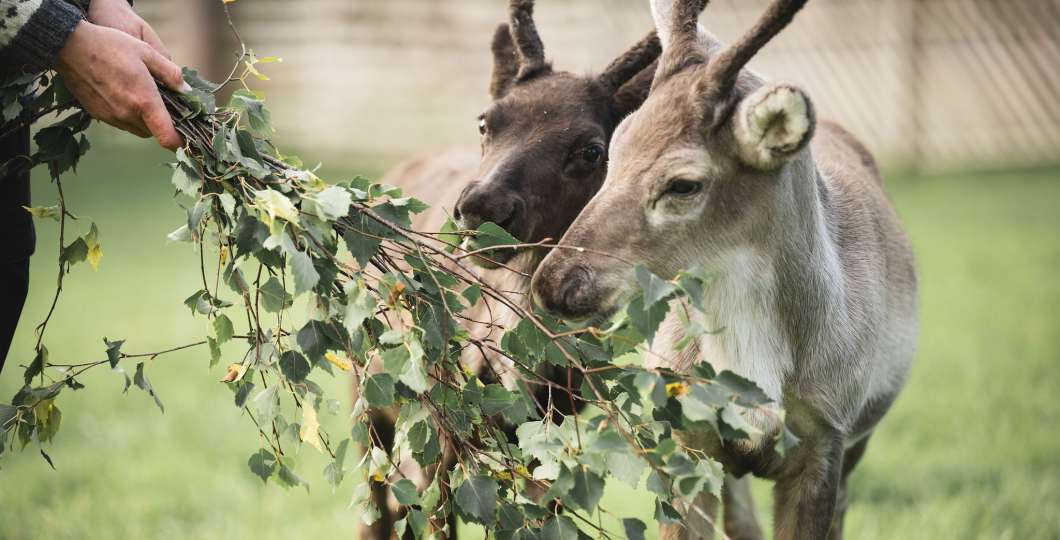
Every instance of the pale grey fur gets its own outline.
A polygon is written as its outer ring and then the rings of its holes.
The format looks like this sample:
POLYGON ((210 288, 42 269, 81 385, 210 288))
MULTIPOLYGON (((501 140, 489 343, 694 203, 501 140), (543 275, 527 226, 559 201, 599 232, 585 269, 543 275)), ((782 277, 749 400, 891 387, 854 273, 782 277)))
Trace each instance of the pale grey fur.
MULTIPOLYGON (((566 233, 561 243, 614 253, 619 258, 593 257, 571 250, 554 250, 540 265, 532 283, 535 299, 559 314, 585 316, 612 311, 634 286, 633 269, 619 260, 639 261, 661 277, 671 278, 683 268, 706 268, 720 273, 705 299, 707 325, 725 330, 700 341, 698 349, 683 355, 673 353, 682 325, 672 317, 665 321, 652 356, 658 365, 685 372, 693 362, 711 361, 755 380, 786 412, 787 426, 801 442, 782 458, 766 443, 783 429, 776 415, 763 412, 749 419, 764 435, 741 444, 723 446, 711 432, 680 433, 684 442, 712 453, 736 474, 751 473, 776 481, 775 539, 840 538, 847 475, 864 450, 865 442, 901 389, 914 357, 918 328, 916 275, 912 249, 888 200, 872 157, 851 135, 835 124, 815 121, 812 104, 800 90, 787 85, 767 85, 759 78, 745 73, 731 92, 718 102, 704 103, 704 89, 714 89, 706 63, 682 67, 657 79, 647 102, 617 128, 610 150, 611 162, 605 184, 566 233), (687 197, 667 194, 674 179, 699 182, 703 190, 687 197), (743 128, 760 112, 761 129, 743 128)), ((663 530, 662 538, 710 538, 714 529, 696 523, 716 515, 716 501, 700 500, 696 508, 686 509, 686 526, 663 530)), ((741 509, 726 510, 726 520, 741 537, 760 537, 761 531, 750 525, 748 497, 739 497, 741 509)))

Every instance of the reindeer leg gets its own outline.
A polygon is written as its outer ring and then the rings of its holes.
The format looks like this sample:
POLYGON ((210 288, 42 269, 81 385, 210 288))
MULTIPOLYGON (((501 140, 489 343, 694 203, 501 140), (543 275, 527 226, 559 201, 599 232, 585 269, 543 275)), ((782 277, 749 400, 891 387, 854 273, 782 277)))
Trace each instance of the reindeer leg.
POLYGON ((845 515, 848 504, 848 500, 847 481, 850 474, 862 457, 866 449, 869 438, 868 435, 859 441, 853 446, 846 450, 844 454, 843 461, 842 473, 838 490, 837 503, 830 532, 828 538, 830 540, 842 540, 845 515))
MULTIPOLYGON (((395 518, 388 503, 388 490, 385 484, 371 480, 371 497, 374 504, 380 513, 380 518, 370 525, 362 525, 359 535, 360 540, 390 540, 394 537, 393 524, 395 518)), ((390 453, 393 442, 395 417, 390 409, 369 409, 369 419, 372 427, 371 431, 377 439, 372 442, 390 453)), ((369 448, 361 448, 362 454, 369 451, 369 448)))
POLYGON ((738 478, 727 474, 725 478, 722 492, 723 512, 723 520, 725 533, 731 540, 760 540, 765 538, 760 525, 750 487, 750 476, 745 476, 738 478))
POLYGON ((785 461, 784 468, 777 479, 775 490, 775 510, 774 539, 779 540, 825 540, 830 530, 836 505, 838 488, 840 483, 844 445, 844 436, 837 431, 807 434, 796 447, 791 450, 785 461))

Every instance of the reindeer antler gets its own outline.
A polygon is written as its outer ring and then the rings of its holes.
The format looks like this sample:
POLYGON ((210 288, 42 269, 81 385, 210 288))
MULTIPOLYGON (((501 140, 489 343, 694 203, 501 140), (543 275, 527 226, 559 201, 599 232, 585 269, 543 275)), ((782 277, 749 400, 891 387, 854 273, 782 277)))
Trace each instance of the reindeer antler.
POLYGON ((739 73, 757 52, 791 22, 798 11, 806 4, 807 0, 773 0, 757 23, 736 42, 728 47, 715 58, 709 65, 705 79, 708 101, 719 99, 730 93, 735 86, 739 73))
POLYGON ((698 44, 699 31, 698 20, 710 0, 652 0, 651 5, 654 18, 663 49, 661 61, 660 79, 664 79, 691 64, 707 62, 706 52, 698 44))
POLYGON ((536 28, 533 18, 534 0, 510 0, 510 29, 520 61, 520 67, 517 79, 524 80, 551 69, 544 56, 544 47, 536 28))

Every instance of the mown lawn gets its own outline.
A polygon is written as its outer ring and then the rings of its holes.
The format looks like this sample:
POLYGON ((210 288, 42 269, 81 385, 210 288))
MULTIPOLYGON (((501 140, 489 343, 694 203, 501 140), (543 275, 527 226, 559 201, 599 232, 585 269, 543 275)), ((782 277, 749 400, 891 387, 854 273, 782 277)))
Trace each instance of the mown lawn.
MULTIPOLYGON (((853 480, 847 537, 858 539, 1060 539, 1060 278, 1060 170, 1042 172, 893 178, 888 183, 918 251, 923 295, 923 335, 920 356, 906 390, 874 439, 853 480)), ((357 514, 349 508, 350 483, 332 493, 319 474, 325 463, 312 449, 300 457, 300 471, 314 484, 308 492, 263 485, 246 467, 247 457, 258 447, 253 425, 238 415, 229 392, 220 382, 220 366, 211 373, 205 353, 196 351, 164 357, 149 364, 147 372, 167 408, 161 415, 148 396, 134 389, 123 396, 119 376, 104 371, 85 378, 88 390, 64 396, 65 426, 50 452, 59 471, 53 471, 32 451, 0 459, 0 539, 244 538, 248 539, 349 537, 355 529, 357 514)), ((181 223, 184 213, 172 203, 164 153, 134 149, 94 151, 82 165, 79 176, 66 182, 67 197, 86 229, 89 219, 99 223, 105 254, 98 274, 84 265, 73 270, 46 342, 54 358, 83 360, 103 357, 102 337, 127 339, 128 352, 148 351, 197 340, 207 325, 181 305, 199 281, 197 255, 185 244, 166 244, 165 235, 181 223)), ((55 225, 41 225, 29 304, 0 384, 0 401, 6 401, 22 382, 20 364, 30 360, 34 325, 46 312, 55 280, 55 225)), ((617 488, 606 496, 604 507, 618 515, 650 515, 651 496, 617 488)), ((334 397, 344 397, 347 380, 317 378, 334 397)), ((39 205, 53 198, 45 177, 35 179, 39 205)), ((321 419, 335 434, 344 431, 344 414, 321 419)), ((758 485, 762 512, 768 516, 768 485, 758 485)), ((332 168, 325 176, 339 179, 342 172, 332 168)), ((378 173, 377 166, 359 172, 378 173)))

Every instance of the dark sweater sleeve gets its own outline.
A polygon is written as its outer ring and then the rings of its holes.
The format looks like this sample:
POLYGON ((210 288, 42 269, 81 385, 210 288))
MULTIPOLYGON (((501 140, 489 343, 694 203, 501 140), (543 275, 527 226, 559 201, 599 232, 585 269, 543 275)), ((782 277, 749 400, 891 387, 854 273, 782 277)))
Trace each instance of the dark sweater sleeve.
POLYGON ((20 68, 27 71, 38 71, 53 68, 59 52, 76 26, 84 18, 83 13, 78 7, 63 0, 0 0, 0 62, 7 67, 20 68))

